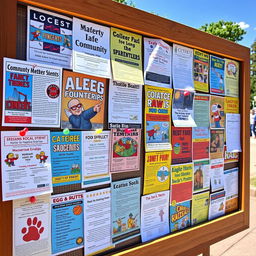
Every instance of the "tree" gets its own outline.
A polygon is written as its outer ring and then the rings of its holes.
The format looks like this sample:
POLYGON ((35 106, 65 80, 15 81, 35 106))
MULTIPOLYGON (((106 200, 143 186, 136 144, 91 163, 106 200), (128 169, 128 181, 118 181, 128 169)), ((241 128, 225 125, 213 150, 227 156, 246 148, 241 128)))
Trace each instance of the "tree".
POLYGON ((225 21, 221 20, 217 22, 213 22, 209 24, 206 24, 200 27, 199 30, 209 33, 216 36, 221 37, 228 40, 235 42, 241 41, 246 33, 246 31, 240 27, 240 25, 234 22, 230 21, 225 21))
POLYGON ((117 2, 123 4, 128 5, 132 7, 135 7, 135 3, 134 5, 133 1, 130 0, 129 2, 126 0, 114 0, 112 1, 117 2))

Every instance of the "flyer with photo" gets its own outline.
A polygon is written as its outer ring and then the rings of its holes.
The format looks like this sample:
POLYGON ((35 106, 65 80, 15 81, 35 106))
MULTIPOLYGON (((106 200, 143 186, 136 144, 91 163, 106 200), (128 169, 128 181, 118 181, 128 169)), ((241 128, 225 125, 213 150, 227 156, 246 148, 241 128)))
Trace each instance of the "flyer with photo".
POLYGON ((109 86, 108 107, 108 125, 109 129, 116 128, 142 128, 142 89, 143 85, 121 82, 113 80, 110 80, 109 86))
POLYGON ((111 78, 110 55, 110 28, 105 26, 83 20, 73 17, 73 71, 99 77, 111 78))
POLYGON ((228 152, 241 152, 241 136, 240 131, 241 123, 240 118, 241 120, 240 114, 231 114, 227 113, 226 116, 226 148, 228 152), (228 131, 232 131, 233 132, 228 132, 228 131))
POLYGON ((218 129, 225 128, 225 120, 224 101, 224 97, 215 96, 211 95, 210 98, 210 128, 218 129))
POLYGON ((225 191, 219 191, 221 192, 217 192, 210 195, 209 215, 208 218, 210 220, 217 218, 224 215, 225 213, 225 191))
POLYGON ((194 120, 198 128, 199 127, 207 127, 207 129, 210 125, 210 117, 209 119, 210 113, 210 95, 205 94, 201 94, 195 93, 194 100, 194 120))
POLYGON ((147 152, 152 151, 171 150, 171 107, 172 93, 172 89, 158 87, 150 86, 145 85, 145 114, 144 118, 145 122, 145 151, 147 152))
POLYGON ((210 93, 214 94, 223 95, 224 97, 225 93, 225 81, 224 77, 225 65, 225 60, 221 58, 214 56, 211 55, 210 58, 210 93))
POLYGON ((28 6, 27 11, 27 61, 33 61, 43 63, 47 63, 52 65, 56 65, 60 66, 64 68, 71 68, 72 56, 72 22, 73 24, 72 18, 55 13, 40 9, 28 6))
POLYGON ((159 152, 150 152, 146 153, 145 157, 144 182, 143 195, 161 191, 168 190, 170 186, 170 177, 171 155, 171 151, 161 151, 159 152))
POLYGON ((144 38, 144 78, 145 84, 155 86, 170 88, 172 87, 172 73, 171 69, 172 53, 172 47, 160 39, 144 38))
POLYGON ((210 136, 210 132, 209 128, 205 127, 195 127, 193 128, 192 129, 192 138, 193 156, 193 160, 197 160, 202 159, 209 158, 209 152, 210 136))
POLYGON ((60 127, 61 90, 62 82, 62 68, 50 66, 43 64, 38 64, 14 59, 4 58, 3 65, 4 65, 3 78, 3 105, 2 126, 43 127, 60 127))
POLYGON ((213 192, 224 189, 224 159, 222 158, 218 159, 216 159, 210 160, 210 167, 211 191, 213 192))
POLYGON ((104 118, 104 114, 106 89, 106 79, 104 78, 95 77, 65 70, 63 72, 63 89, 62 93, 61 116, 61 129, 69 128, 67 129, 90 130, 103 129, 104 118))
POLYGON ((111 185, 111 190, 112 196, 111 200, 112 224, 112 242, 115 244, 119 243, 140 235, 140 226, 141 228, 140 219, 140 191, 141 181, 139 176, 138 178, 134 178, 112 182, 111 185))
POLYGON ((235 97, 239 97, 239 62, 229 59, 225 59, 225 94, 228 96, 235 97))
POLYGON ((194 161, 194 169, 193 188, 193 193, 196 193, 208 190, 210 189, 210 179, 211 175, 210 170, 210 161, 207 159, 203 160, 194 161))
POLYGON ((225 97, 224 100, 224 109, 225 113, 229 113, 238 114, 239 112, 239 98, 229 97, 225 97))
POLYGON ((25 136, 20 136, 18 131, 1 132, 1 150, 2 160, 1 164, 2 174, 2 195, 3 201, 13 200, 33 196, 50 193, 52 192, 52 178, 51 163, 50 140, 50 132, 46 130, 44 131, 36 130, 38 131, 28 131, 25 136))
POLYGON ((211 129, 210 132, 210 159, 212 159, 223 158, 224 150, 224 129, 218 130, 220 129, 211 129))

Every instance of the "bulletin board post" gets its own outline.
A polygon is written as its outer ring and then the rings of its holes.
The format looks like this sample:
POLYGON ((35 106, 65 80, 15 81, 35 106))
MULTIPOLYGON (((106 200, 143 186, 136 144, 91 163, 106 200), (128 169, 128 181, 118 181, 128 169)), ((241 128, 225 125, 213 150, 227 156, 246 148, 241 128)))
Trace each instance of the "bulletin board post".
MULTIPOLYGON (((249 142, 250 138, 249 131, 249 108, 250 103, 249 99, 250 87, 250 50, 240 45, 202 32, 197 30, 125 5, 118 4, 110 0, 78 0, 74 1, 66 0, 1 0, 0 17, 1 21, 0 36, 1 69, 2 71, 3 57, 15 58, 17 55, 17 35, 20 31, 17 28, 17 7, 19 4, 30 5, 99 23, 105 25, 112 26, 150 37, 159 38, 168 42, 175 43, 204 51, 224 57, 231 58, 240 62, 240 102, 242 150, 239 163, 240 173, 240 185, 239 189, 240 193, 239 211, 222 217, 217 219, 153 241, 148 243, 142 244, 120 251, 115 255, 135 255, 139 256, 146 255, 164 255, 172 253, 171 255, 196 255, 203 252, 205 256, 209 254, 209 246, 241 231, 249 227, 249 187, 250 153, 249 142)), ((4 202, 0 201, 0 251, 2 255, 8 256, 12 256, 12 201, 4 202)), ((16 128, 9 128, 1 127, 1 131, 6 130, 12 130, 16 128)), ((3 86, 3 77, 1 72, 0 80, 3 86)), ((0 97, 2 100, 2 90, 0 90, 0 97)))

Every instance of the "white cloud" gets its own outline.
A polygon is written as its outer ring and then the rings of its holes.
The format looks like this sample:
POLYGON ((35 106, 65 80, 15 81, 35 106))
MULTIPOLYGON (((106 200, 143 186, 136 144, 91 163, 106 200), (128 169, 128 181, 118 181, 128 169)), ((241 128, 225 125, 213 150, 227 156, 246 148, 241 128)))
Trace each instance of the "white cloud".
POLYGON ((243 21, 242 21, 238 23, 237 24, 241 27, 239 28, 246 29, 250 27, 250 25, 248 24, 243 21))

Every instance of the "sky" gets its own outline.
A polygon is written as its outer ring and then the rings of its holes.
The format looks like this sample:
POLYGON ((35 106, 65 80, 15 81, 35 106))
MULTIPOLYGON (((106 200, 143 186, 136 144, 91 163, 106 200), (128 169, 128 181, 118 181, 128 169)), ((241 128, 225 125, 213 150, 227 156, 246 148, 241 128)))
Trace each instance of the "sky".
POLYGON ((242 28, 246 30, 247 34, 245 35, 243 40, 239 42, 239 44, 250 47, 256 38, 256 0, 194 0, 196 1, 190 0, 132 0, 136 7, 145 11, 154 12, 161 16, 194 28, 198 28, 206 23, 216 22, 220 20, 231 21, 239 23, 242 28))

